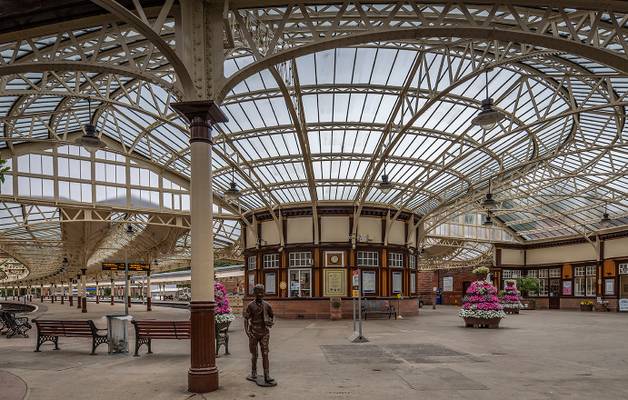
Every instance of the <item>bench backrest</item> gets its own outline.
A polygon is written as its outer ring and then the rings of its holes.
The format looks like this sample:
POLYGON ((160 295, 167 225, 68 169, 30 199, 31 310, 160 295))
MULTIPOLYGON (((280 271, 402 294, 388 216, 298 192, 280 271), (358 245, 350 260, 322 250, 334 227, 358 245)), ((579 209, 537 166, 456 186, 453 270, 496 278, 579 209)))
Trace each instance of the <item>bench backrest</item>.
POLYGON ((134 325, 137 337, 140 338, 167 339, 189 339, 191 335, 191 321, 180 321, 146 320, 133 320, 132 322, 134 325))
POLYGON ((82 336, 89 337, 93 336, 96 330, 95 326, 92 320, 43 320, 35 319, 34 321, 37 327, 39 335, 61 336, 84 337, 82 336))
POLYGON ((374 299, 366 299, 363 304, 364 304, 365 309, 368 311, 386 311, 390 308, 389 302, 388 300, 374 299))

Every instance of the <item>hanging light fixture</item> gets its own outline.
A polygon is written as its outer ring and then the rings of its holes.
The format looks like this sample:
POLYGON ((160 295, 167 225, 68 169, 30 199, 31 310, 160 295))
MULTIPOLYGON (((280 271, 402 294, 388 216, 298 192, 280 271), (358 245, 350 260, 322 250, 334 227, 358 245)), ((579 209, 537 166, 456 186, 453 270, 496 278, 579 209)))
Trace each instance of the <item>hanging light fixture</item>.
POLYGON ((389 181, 388 175, 384 172, 384 173, 381 178, 383 178, 382 179, 378 186, 380 191, 381 191, 385 194, 389 193, 393 186, 392 182, 389 181))
POLYGON ((497 124, 500 121, 504 118, 504 115, 493 107, 493 99, 489 97, 488 84, 488 74, 489 68, 485 72, 485 84, 486 98, 482 100, 480 112, 476 116, 472 121, 473 125, 479 126, 486 131, 493 129, 497 124))
POLYGON ((69 265, 69 262, 67 258, 68 257, 64 257, 63 261, 62 262, 62 271, 63 271, 67 270, 69 265))
MULTIPOLYGON (((383 193, 386 194, 390 192, 393 188, 394 187, 393 183, 389 180, 389 178, 386 172, 386 165, 384 162, 383 170, 383 174, 382 174, 380 183, 378 185, 379 190, 383 193)), ((389 131, 388 138, 388 143, 386 146, 390 145, 391 137, 391 131, 389 131)))
POLYGON ((224 197, 226 201, 234 201, 238 200, 241 195, 241 193, 237 187, 237 186, 234 180, 232 180, 230 184, 230 187, 224 193, 224 197))
MULTIPOLYGON (((232 168, 231 172, 232 172, 231 180, 229 188, 223 194, 225 201, 229 202, 232 201, 236 201, 240 198, 241 194, 235 182, 235 168, 232 168)), ((226 157, 226 134, 223 139, 223 153, 226 157)))
POLYGON ((81 146, 91 153, 95 153, 97 151, 106 147, 106 144, 98 137, 96 132, 96 128, 91 122, 91 99, 88 97, 89 120, 84 126, 84 135, 76 139, 74 143, 81 146))
POLYGON ((491 189, 491 181, 489 178, 489 184, 488 191, 485 195, 485 197, 483 201, 482 202, 482 206, 487 209, 494 209, 496 206, 496 201, 493 199, 491 189))
POLYGON ((485 226, 492 226, 493 224, 493 222, 491 216, 487 214, 482 224, 485 226))
POLYGON ((605 204, 604 212, 602 217, 600 221, 600 223, 602 227, 607 228, 611 226, 611 221, 612 221, 607 210, 607 205, 605 204))
POLYGON ((135 233, 132 225, 128 223, 126 233, 129 235, 133 235, 135 233))

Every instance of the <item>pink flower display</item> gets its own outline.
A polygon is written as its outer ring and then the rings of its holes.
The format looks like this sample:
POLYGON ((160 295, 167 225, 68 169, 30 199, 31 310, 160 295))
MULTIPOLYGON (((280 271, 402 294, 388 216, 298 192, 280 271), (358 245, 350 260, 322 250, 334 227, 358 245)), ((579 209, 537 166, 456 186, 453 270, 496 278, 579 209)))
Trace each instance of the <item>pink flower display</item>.
POLYGON ((506 282, 506 286, 503 292, 500 297, 500 301, 504 309, 511 310, 516 310, 518 314, 519 309, 523 308, 523 304, 521 302, 521 298, 520 294, 515 285, 515 281, 510 280, 506 282))
POLYGON ((483 280, 473 282, 467 290, 463 300, 463 305, 459 312, 459 316, 463 318, 470 317, 488 319, 506 317, 497 295, 497 289, 489 282, 483 280))
POLYGON ((227 292, 223 284, 217 281, 214 283, 215 299, 216 304, 215 313, 216 315, 227 314, 231 314, 232 310, 229 304, 229 300, 227 296, 227 292))

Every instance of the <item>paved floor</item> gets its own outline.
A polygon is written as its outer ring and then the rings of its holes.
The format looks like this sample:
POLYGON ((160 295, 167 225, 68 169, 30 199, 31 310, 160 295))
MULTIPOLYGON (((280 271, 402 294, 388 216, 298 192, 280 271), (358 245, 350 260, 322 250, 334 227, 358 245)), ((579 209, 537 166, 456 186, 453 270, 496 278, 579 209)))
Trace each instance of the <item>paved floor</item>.
MULTIPOLYGON (((454 307, 442 307, 437 310, 423 309, 421 316, 395 321, 367 321, 364 331, 371 342, 364 344, 350 344, 346 338, 351 332, 351 321, 278 320, 271 337, 271 369, 279 384, 276 388, 259 388, 244 379, 249 367, 249 355, 240 319, 233 322, 231 336, 231 356, 219 357, 221 390, 205 396, 195 396, 186 392, 187 370, 189 363, 189 341, 155 341, 152 354, 136 358, 125 355, 109 356, 103 345, 96 356, 89 356, 89 340, 60 338, 61 351, 34 352, 36 331, 27 339, 0 337, 0 400, 23 399, 24 381, 27 386, 26 399, 151 399, 338 399, 574 399, 619 400, 628 399, 628 314, 555 311, 528 311, 504 320, 499 330, 464 329, 454 307)), ((89 304, 89 314, 82 314, 66 306, 48 304, 39 313, 48 317, 71 318, 94 318, 103 326, 102 315, 123 310, 121 305, 89 304)), ((138 318, 188 319, 187 310, 156 307, 150 314, 135 306, 130 310, 138 318)))

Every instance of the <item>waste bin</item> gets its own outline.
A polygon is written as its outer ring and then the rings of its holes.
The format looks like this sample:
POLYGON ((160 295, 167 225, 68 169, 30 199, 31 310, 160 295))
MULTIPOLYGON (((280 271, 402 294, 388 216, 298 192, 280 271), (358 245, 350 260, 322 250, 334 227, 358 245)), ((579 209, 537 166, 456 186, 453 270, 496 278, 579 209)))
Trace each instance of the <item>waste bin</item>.
POLYGON ((127 327, 128 321, 132 319, 132 317, 127 315, 107 315, 107 322, 109 346, 108 353, 128 353, 128 338, 127 327))

